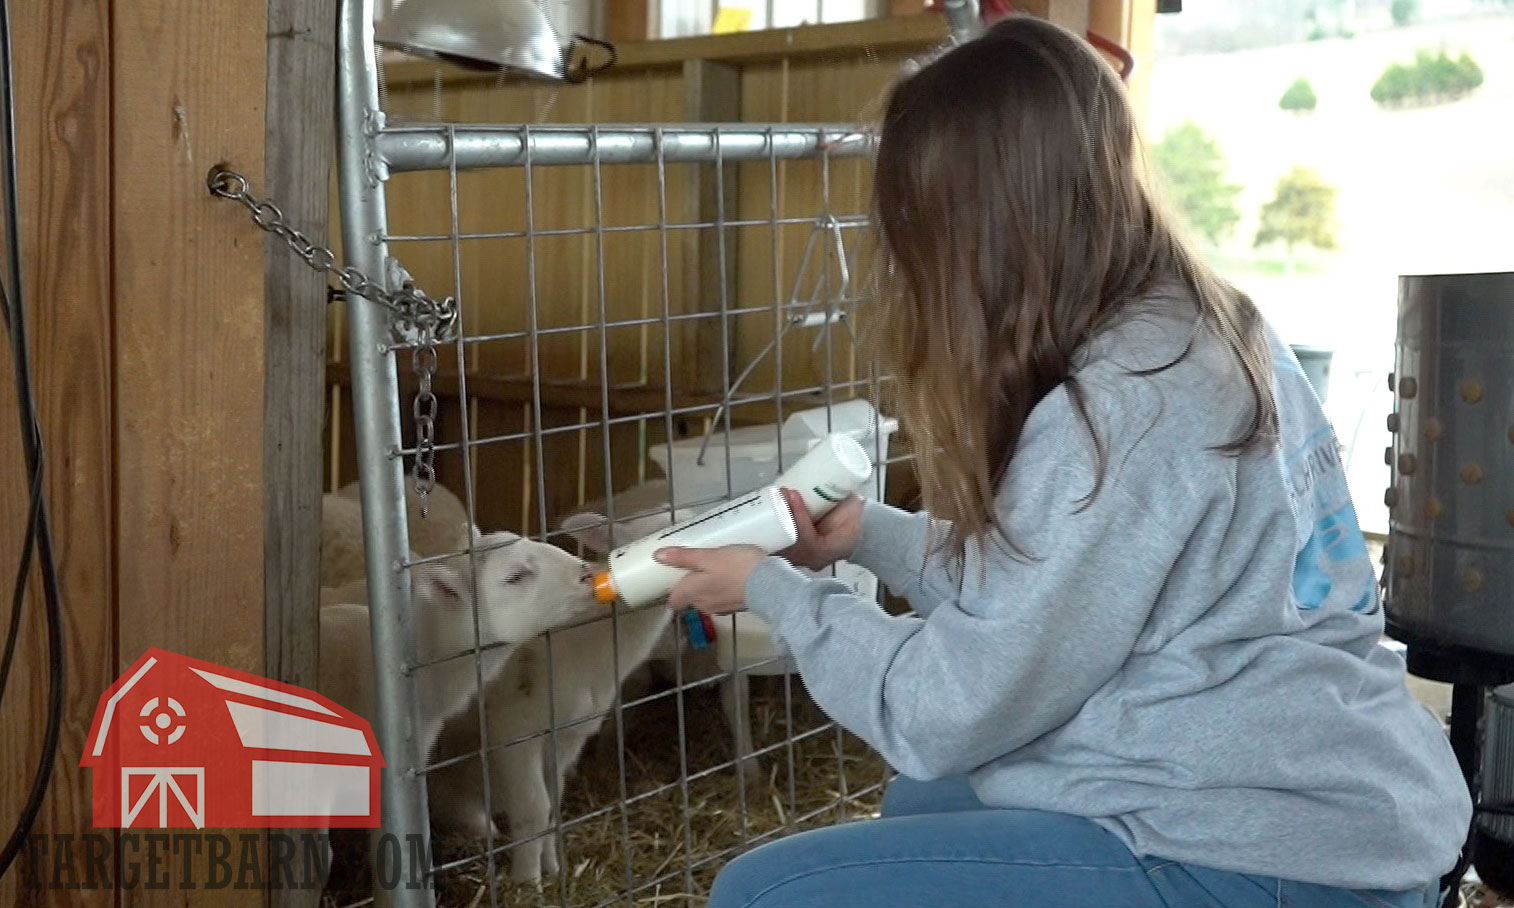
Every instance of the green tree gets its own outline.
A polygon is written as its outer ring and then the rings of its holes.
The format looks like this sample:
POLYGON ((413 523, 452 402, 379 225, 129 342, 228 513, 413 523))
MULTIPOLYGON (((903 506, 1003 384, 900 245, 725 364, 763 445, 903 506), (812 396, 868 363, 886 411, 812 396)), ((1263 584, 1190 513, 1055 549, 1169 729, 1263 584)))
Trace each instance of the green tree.
POLYGON ((1423 94, 1433 97, 1449 96, 1458 92, 1462 82, 1462 73, 1455 62, 1443 51, 1435 56, 1421 50, 1416 59, 1416 68, 1421 72, 1420 79, 1423 94))
POLYGON ((1397 26, 1407 25, 1414 17, 1417 12, 1418 5, 1417 0, 1392 0, 1390 10, 1393 23, 1397 26))
POLYGON ((1335 231, 1336 227, 1335 202, 1337 189, 1325 183, 1318 173, 1301 165, 1296 165, 1278 180, 1273 199, 1263 205, 1260 214, 1260 222, 1254 243, 1257 248, 1276 242, 1284 243, 1291 268, 1294 249, 1298 244, 1306 244, 1322 250, 1330 250, 1336 247, 1335 231))
POLYGON ((1293 112, 1300 112, 1313 111, 1317 104, 1317 97, 1310 83, 1306 78, 1300 77, 1293 82, 1284 93, 1279 101, 1279 105, 1284 111, 1293 112))
POLYGON ((1479 65, 1464 51, 1454 60, 1443 49, 1433 54, 1425 49, 1417 50, 1413 64, 1390 63, 1372 86, 1370 94, 1373 101, 1386 106, 1431 103, 1456 99, 1470 93, 1483 83, 1483 74, 1479 65))
POLYGON ((1469 92, 1481 86, 1484 80, 1484 75, 1482 69, 1468 53, 1464 50, 1456 60, 1455 64, 1459 77, 1459 84, 1465 92, 1469 92))
POLYGON ((1192 121, 1186 121, 1165 134, 1152 150, 1154 163, 1166 191, 1178 212, 1192 230, 1212 243, 1216 243, 1231 231, 1241 218, 1236 202, 1242 187, 1225 181, 1226 163, 1216 141, 1192 121))

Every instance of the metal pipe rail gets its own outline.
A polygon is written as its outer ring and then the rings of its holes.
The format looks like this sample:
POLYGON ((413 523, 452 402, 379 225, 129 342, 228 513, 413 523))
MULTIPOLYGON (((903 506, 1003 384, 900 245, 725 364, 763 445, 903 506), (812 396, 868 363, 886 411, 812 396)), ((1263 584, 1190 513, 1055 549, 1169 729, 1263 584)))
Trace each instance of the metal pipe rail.
POLYGON ((872 151, 877 140, 871 131, 848 125, 739 124, 684 124, 663 126, 611 125, 536 126, 530 125, 401 126, 384 128, 374 138, 378 159, 389 172, 444 171, 451 169, 454 156, 457 169, 522 166, 529 160, 533 166, 602 164, 723 162, 732 163, 785 159, 864 156, 872 151))
MULTIPOLYGON (((399 568, 409 551, 402 461, 389 453, 401 447, 396 356, 385 344, 392 337, 387 311, 376 305, 349 306, 348 343, 353 372, 353 404, 369 602, 376 719, 372 726, 386 765, 380 780, 382 832, 404 842, 406 836, 420 835, 422 856, 429 855, 429 813, 423 771, 426 755, 418 738, 421 711, 413 678, 406 669, 417 662, 409 571, 399 568)), ((383 278, 389 253, 381 238, 388 223, 384 189, 367 167, 371 125, 378 110, 377 72, 373 62, 373 0, 343 0, 338 25, 337 107, 337 155, 344 261, 367 275, 383 278)), ((379 885, 389 869, 375 866, 375 903, 385 908, 435 908, 427 859, 425 880, 407 879, 390 889, 379 885)), ((388 848, 372 847, 375 862, 387 859, 388 848)), ((370 842, 380 846, 386 839, 374 835, 370 842)))

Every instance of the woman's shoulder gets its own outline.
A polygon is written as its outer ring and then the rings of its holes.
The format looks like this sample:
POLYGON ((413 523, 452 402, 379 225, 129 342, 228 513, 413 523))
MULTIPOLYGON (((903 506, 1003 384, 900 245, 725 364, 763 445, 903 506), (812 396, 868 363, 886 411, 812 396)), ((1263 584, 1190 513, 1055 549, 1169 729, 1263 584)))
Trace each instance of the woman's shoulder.
POLYGON ((1043 401, 1042 430, 1050 434, 1080 433, 1087 440, 1091 428, 1104 452, 1103 460, 1112 473, 1134 462, 1160 469, 1176 469, 1187 475, 1225 471, 1226 456, 1216 449, 1232 441, 1246 425, 1255 402, 1239 359, 1204 321, 1191 297, 1172 294, 1144 298, 1088 344, 1073 374, 1043 401))
POLYGON ((1133 411, 1140 416, 1157 404, 1163 418, 1204 427, 1216 422, 1225 424, 1224 434, 1233 434, 1233 427, 1248 414, 1254 398, 1241 359, 1204 318, 1193 294, 1182 287, 1163 286, 1126 305, 1117 319, 1097 334, 1086 346, 1072 379, 1104 403, 1112 416, 1133 411))

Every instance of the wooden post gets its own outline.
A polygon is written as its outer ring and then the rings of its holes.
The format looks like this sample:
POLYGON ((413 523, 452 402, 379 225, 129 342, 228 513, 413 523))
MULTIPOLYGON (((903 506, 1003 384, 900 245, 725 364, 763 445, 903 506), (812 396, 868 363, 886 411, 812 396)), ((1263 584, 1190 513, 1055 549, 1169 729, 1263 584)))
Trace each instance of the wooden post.
MULTIPOLYGON (((734 308, 736 296, 736 231, 726 227, 723 269, 719 237, 714 229, 684 230, 686 279, 684 285, 686 311, 721 312, 723 296, 728 308, 734 308)), ((741 73, 737 66, 694 58, 684 63, 685 119, 692 122, 732 122, 740 120, 741 73)), ((695 391, 719 393, 740 364, 727 363, 723 345, 735 356, 737 322, 706 317, 693 322, 693 328, 688 334, 685 361, 691 365, 685 377, 695 391)), ((691 222, 714 223, 720 214, 722 193, 725 221, 736 220, 739 195, 738 166, 726 163, 719 178, 715 164, 698 165, 694 172, 687 215, 691 222)))
MULTIPOLYGON (((264 244, 265 335, 263 477, 265 675, 273 679, 309 688, 317 684, 319 570, 323 453, 323 431, 328 278, 313 271, 280 239, 269 234, 264 244)), ((319 245, 329 245, 328 221, 333 150, 336 0, 268 0, 268 24, 264 192, 277 203, 294 225, 319 245)), ((286 908, 315 908, 321 892, 313 889, 273 889, 270 881, 268 905, 286 908)), ((298 841, 309 830, 284 829, 277 832, 298 841)))
POLYGON ((605 4, 606 26, 606 38, 613 42, 642 42, 657 37, 653 31, 651 15, 652 10, 650 0, 614 0, 605 4))
MULTIPOLYGON (((32 834, 54 843, 54 836, 110 832, 93 828, 90 773, 79 765, 98 696, 116 677, 114 572, 116 524, 113 509, 111 251, 111 54, 109 5, 87 0, 35 0, 12 4, 21 233, 33 393, 44 440, 47 503, 64 607, 65 706, 60 743, 43 806, 32 834)), ((38 562, 34 561, 18 647, 0 715, 0 816, 7 836, 28 794, 41 751, 47 704, 47 650, 38 562)), ((0 342, 0 558, 5 566, 1 583, 7 616, 25 519, 27 498, 9 343, 0 342)), ((109 908, 116 900, 111 889, 27 889, 51 882, 52 849, 34 863, 25 849, 0 883, 0 905, 109 908)))
MULTIPOLYGON (((152 645, 257 674, 264 670, 264 520, 262 440, 264 429, 264 237, 239 205, 210 197, 205 180, 211 166, 224 160, 263 192, 267 5, 262 0, 140 0, 111 17, 113 72, 123 73, 112 91, 114 300, 117 511, 118 523, 118 668, 125 668, 152 645)), ((131 905, 262 906, 266 895, 259 889, 206 889, 188 892, 173 888, 133 892, 131 905)), ((200 881, 207 879, 208 858, 191 862, 200 881)), ((205 829, 206 833, 238 834, 242 831, 205 829)))
POLYGON ((1081 34, 1085 33, 1089 29, 1091 8, 1093 0, 1050 0, 1049 18, 1055 23, 1081 34))
POLYGON ((1124 45, 1128 38, 1131 0, 1090 0, 1089 29, 1117 43, 1124 45))
POLYGON ((1044 13, 1037 14, 1080 35, 1085 34, 1089 28, 1091 7, 1093 0, 1043 0, 1038 5, 1044 8, 1044 13))
POLYGON ((1156 12, 1156 0, 1123 0, 1126 16, 1126 33, 1121 43, 1132 53, 1136 62, 1136 69, 1129 85, 1129 94, 1139 122, 1145 126, 1150 104, 1150 83, 1155 45, 1154 35, 1156 12))
MULTIPOLYGON (((264 252, 265 297, 264 480, 266 651, 265 670, 270 678, 308 687, 315 685, 324 395, 327 276, 316 273, 278 237, 266 236, 264 252)), ((263 193, 278 203, 291 223, 320 245, 328 245, 329 186, 332 155, 335 0, 269 0, 266 164, 263 193)))
POLYGON ((887 9, 887 14, 893 16, 920 14, 925 11, 929 4, 929 0, 888 0, 887 9))

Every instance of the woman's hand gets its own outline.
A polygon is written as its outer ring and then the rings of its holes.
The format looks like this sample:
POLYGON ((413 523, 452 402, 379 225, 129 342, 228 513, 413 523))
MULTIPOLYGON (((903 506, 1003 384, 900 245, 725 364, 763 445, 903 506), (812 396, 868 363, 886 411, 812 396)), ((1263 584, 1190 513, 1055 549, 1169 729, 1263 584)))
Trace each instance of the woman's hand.
POLYGON ((653 556, 661 563, 690 571, 671 591, 668 598, 669 606, 676 611, 692 606, 709 615, 725 615, 744 608, 746 587, 751 574, 767 556, 761 549, 753 546, 736 545, 709 549, 669 547, 658 550, 653 556))
POLYGON ((851 558, 861 537, 863 504, 862 499, 855 494, 848 497, 829 512, 817 523, 811 521, 799 492, 785 488, 783 492, 793 514, 798 531, 798 540, 796 544, 778 554, 796 565, 820 572, 837 561, 851 558))

